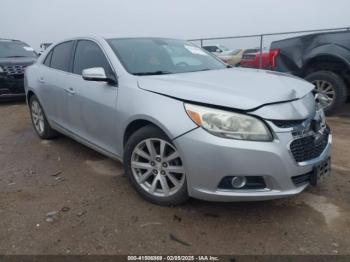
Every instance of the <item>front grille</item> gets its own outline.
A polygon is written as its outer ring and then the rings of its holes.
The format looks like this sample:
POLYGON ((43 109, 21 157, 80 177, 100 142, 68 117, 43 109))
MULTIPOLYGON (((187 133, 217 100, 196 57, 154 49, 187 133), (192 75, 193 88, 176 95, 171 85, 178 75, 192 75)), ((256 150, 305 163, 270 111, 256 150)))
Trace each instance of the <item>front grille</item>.
POLYGON ((304 174, 292 177, 292 180, 295 186, 300 186, 302 185, 310 182, 310 178, 312 174, 313 171, 305 174, 304 174))
POLYGON ((24 71, 26 67, 25 65, 12 65, 10 66, 6 66, 2 68, 4 68, 4 72, 8 75, 23 75, 24 73, 24 71))
POLYGON ((301 124, 306 120, 304 119, 300 120, 272 120, 273 124, 280 128, 291 128, 297 126, 301 124))
POLYGON ((316 139, 316 137, 312 135, 311 135, 294 140, 290 145, 290 149, 294 157, 297 162, 301 162, 306 161, 319 157, 326 147, 328 142, 328 139, 330 132, 329 128, 327 127, 324 132, 320 137, 316 139))

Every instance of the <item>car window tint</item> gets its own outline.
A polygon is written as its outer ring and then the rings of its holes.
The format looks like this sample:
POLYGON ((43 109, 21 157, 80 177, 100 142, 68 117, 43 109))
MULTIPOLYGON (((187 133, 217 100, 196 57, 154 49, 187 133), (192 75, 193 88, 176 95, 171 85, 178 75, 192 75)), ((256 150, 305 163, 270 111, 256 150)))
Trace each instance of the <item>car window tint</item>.
POLYGON ((100 47, 95 43, 91 41, 87 40, 80 40, 77 45, 75 55, 73 69, 73 73, 81 75, 83 70, 89 68, 100 67, 104 68, 106 74, 112 73, 112 71, 106 57, 100 47))
POLYGON ((50 67, 51 59, 52 55, 52 51, 50 51, 50 52, 46 57, 43 64, 49 67, 50 67))
POLYGON ((69 71, 69 67, 70 63, 71 53, 73 45, 73 41, 69 41, 58 45, 53 49, 51 57, 51 64, 50 62, 51 67, 60 70, 65 71, 69 71))

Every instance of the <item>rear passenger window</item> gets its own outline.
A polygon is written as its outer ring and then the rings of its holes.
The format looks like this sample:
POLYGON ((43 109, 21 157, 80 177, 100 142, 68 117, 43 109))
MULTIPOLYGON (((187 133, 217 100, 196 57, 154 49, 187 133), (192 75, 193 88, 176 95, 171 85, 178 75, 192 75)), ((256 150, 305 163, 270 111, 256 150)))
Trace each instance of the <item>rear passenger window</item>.
POLYGON ((91 41, 87 40, 80 40, 77 44, 74 60, 73 69, 73 73, 81 75, 83 70, 89 68, 100 67, 104 68, 107 75, 113 72, 112 71, 107 59, 99 46, 95 43, 91 41))
POLYGON ((72 53, 73 41, 69 41, 58 45, 54 48, 52 52, 51 59, 50 67, 60 70, 69 72, 71 53, 72 53))

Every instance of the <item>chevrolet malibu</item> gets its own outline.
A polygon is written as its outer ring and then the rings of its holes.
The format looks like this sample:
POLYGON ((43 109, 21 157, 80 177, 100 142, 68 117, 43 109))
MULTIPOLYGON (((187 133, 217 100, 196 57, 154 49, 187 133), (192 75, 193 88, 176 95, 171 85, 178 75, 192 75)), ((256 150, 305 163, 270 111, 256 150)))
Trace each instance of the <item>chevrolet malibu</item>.
POLYGON ((160 205, 174 205, 182 203, 190 197, 212 201, 251 201, 272 199, 296 195, 301 192, 309 185, 316 185, 330 174, 331 133, 326 123, 321 101, 313 92, 313 86, 305 81, 285 74, 253 69, 231 68, 206 51, 187 41, 158 38, 123 38, 107 39, 95 37, 69 39, 50 46, 33 66, 28 67, 25 76, 25 89, 33 126, 40 139, 51 139, 62 133, 110 157, 123 162, 126 174, 135 190, 145 199, 160 205))

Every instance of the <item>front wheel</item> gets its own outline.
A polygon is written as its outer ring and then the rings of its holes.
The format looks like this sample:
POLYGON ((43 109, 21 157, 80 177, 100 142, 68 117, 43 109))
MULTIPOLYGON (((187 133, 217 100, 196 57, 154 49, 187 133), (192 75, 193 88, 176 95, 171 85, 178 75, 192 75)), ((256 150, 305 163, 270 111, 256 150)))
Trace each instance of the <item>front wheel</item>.
POLYGON ((180 204, 188 199, 186 177, 184 164, 178 151, 167 136, 160 130, 153 126, 146 126, 135 132, 127 142, 124 154, 124 165, 126 174, 134 187, 141 196, 151 202, 161 205, 175 205, 180 204))

